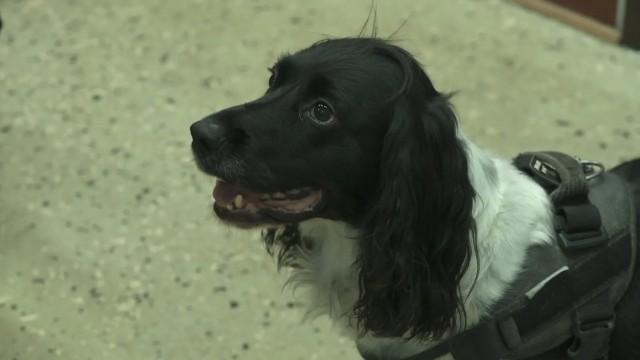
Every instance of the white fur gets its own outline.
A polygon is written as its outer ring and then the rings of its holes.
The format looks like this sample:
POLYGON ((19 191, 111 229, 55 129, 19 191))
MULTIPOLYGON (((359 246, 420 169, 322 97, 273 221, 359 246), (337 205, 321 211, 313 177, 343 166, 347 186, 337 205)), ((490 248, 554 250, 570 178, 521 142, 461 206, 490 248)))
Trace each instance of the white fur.
MULTIPOLYGON (((551 243, 552 237, 550 202, 544 190, 519 171, 509 162, 480 149, 460 134, 461 141, 466 145, 469 164, 469 175, 477 195, 473 208, 477 229, 478 252, 464 275, 460 287, 463 295, 469 294, 464 306, 467 317, 467 327, 477 323, 503 295, 509 284, 513 282, 523 264, 528 247, 536 244, 551 243)), ((302 268, 295 271, 290 279, 293 284, 310 284, 310 312, 314 314, 325 313, 355 337, 355 333, 347 320, 349 311, 357 296, 357 270, 354 265, 357 249, 354 230, 342 223, 319 219, 314 219, 300 224, 301 233, 315 239, 310 249, 302 250, 297 262, 302 268)), ((366 336, 358 339, 358 346, 367 352, 388 358, 409 356, 433 345, 400 339, 366 336)))

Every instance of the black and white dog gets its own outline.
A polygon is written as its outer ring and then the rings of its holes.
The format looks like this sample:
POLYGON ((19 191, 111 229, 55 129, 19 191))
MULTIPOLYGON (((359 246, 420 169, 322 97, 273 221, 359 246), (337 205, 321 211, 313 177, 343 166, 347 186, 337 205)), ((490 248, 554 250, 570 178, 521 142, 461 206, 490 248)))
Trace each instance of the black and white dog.
MULTIPOLYGON (((259 99, 212 114, 191 125, 192 147, 199 169, 218 178, 214 191, 214 211, 220 219, 241 227, 264 226, 268 249, 278 248, 280 263, 293 269, 292 281, 309 284, 312 292, 310 310, 326 313, 352 333, 361 351, 385 359, 399 359, 419 352, 456 331, 477 324, 504 295, 512 282, 521 274, 529 247, 555 243, 550 201, 546 191, 507 161, 475 146, 458 127, 448 96, 437 91, 417 61, 406 50, 377 38, 346 38, 321 41, 292 55, 282 56, 272 68, 267 92, 259 99)), ((640 359, 640 281, 637 274, 618 310, 619 323, 612 344, 615 359, 640 359)), ((620 168, 629 181, 635 182, 636 196, 640 193, 640 161, 635 161, 620 168)))

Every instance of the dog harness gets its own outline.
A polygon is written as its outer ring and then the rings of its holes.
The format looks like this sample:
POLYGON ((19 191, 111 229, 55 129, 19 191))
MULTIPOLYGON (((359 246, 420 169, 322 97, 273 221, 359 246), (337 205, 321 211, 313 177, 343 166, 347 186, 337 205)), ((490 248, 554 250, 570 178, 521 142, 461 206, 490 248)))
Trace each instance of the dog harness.
POLYGON ((624 294, 632 277, 636 254, 636 220, 632 193, 627 183, 616 174, 605 171, 601 164, 583 161, 558 152, 522 153, 514 159, 514 165, 542 186, 550 196, 553 205, 556 246, 535 246, 530 248, 524 267, 531 270, 517 279, 506 293, 511 295, 498 302, 490 317, 473 327, 447 339, 424 351, 402 360, 432 360, 449 353, 457 360, 537 359, 541 360, 568 359, 584 360, 607 359, 609 339, 615 325, 615 307, 624 294))

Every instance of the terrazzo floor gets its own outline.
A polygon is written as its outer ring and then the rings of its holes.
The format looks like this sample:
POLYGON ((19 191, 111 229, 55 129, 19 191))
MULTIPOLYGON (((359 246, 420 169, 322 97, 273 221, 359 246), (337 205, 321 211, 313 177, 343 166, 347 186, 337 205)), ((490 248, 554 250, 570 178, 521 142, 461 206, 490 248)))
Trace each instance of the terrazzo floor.
MULTIPOLYGON (((325 318, 302 325, 303 306, 280 288, 283 281, 254 232, 233 230, 213 220, 209 206, 212 180, 198 173, 190 155, 188 125, 213 111, 259 96, 266 88, 267 68, 281 52, 295 50, 323 37, 355 35, 366 17, 371 1, 305 1, 209 0, 157 1, 0 0, 4 28, 0 33, 0 359, 109 359, 358 359, 353 344, 337 335, 325 318)), ((422 61, 439 90, 460 92, 454 99, 464 132, 473 140, 507 157, 526 150, 557 149, 609 164, 640 155, 640 54, 605 43, 501 0, 400 1, 378 0, 380 34, 391 33, 408 18, 398 37, 422 61)))

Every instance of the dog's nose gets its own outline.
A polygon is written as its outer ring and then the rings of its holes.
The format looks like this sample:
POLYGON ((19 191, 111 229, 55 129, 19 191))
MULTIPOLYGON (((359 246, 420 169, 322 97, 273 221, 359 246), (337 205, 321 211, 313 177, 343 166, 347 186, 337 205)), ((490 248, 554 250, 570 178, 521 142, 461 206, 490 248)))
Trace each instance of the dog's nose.
POLYGON ((194 148, 209 153, 217 151, 223 143, 224 139, 223 131, 221 125, 213 122, 208 119, 203 119, 192 124, 190 128, 194 148))

